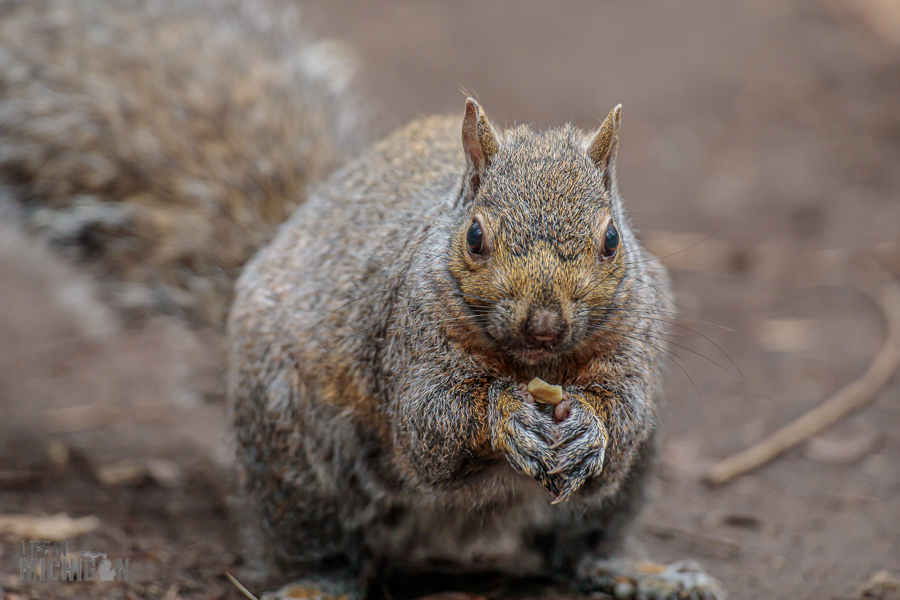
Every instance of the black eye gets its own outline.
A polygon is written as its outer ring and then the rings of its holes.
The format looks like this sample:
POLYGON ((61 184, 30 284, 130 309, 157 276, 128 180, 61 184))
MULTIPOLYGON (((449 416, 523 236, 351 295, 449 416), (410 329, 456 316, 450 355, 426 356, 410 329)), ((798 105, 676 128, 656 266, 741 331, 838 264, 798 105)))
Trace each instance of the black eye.
POLYGON ((473 254, 480 255, 484 252, 483 235, 482 227, 478 221, 473 221, 467 232, 466 239, 468 250, 473 254))
POLYGON ((610 223, 606 231, 605 236, 603 250, 603 256, 606 258, 611 258, 615 256, 620 240, 619 234, 613 223, 610 223))

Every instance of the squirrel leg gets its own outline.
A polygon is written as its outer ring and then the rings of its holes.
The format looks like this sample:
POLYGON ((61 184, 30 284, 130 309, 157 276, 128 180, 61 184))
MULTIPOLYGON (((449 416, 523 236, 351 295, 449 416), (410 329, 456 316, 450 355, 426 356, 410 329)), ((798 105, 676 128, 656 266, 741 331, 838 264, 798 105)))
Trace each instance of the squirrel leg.
POLYGON ((608 560, 586 559, 577 570, 577 578, 580 585, 585 591, 600 591, 611 595, 615 598, 645 600, 726 600, 727 593, 721 583, 713 577, 705 573, 699 565, 693 561, 684 561, 665 565, 625 558, 608 560))

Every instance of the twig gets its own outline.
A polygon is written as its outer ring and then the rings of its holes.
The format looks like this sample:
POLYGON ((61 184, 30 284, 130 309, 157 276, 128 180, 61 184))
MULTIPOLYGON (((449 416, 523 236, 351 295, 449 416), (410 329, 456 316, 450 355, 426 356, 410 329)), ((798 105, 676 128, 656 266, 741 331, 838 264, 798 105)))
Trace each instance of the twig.
POLYGON ((860 285, 861 289, 875 298, 884 314, 887 325, 887 334, 884 344, 865 373, 826 401, 765 439, 747 449, 720 462, 711 468, 705 479, 710 484, 721 485, 768 462, 782 453, 840 420, 845 415, 869 402, 888 382, 900 364, 900 286, 895 279, 890 279, 877 291, 867 282, 860 285))
POLYGON ((166 594, 162 600, 178 600, 178 595, 179 587, 177 583, 171 586, 166 594))
POLYGON ((228 579, 233 583, 238 590, 251 600, 257 600, 257 598, 250 592, 238 581, 228 572, 226 570, 225 574, 228 579))

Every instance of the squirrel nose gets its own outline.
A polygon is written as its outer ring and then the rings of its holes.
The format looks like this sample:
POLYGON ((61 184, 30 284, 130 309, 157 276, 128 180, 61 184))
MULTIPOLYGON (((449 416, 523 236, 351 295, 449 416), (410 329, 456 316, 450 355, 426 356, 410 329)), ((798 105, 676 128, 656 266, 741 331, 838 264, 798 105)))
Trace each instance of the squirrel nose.
POLYGON ((530 345, 551 347, 557 345, 562 339, 566 331, 567 326, 562 316, 559 312, 546 309, 538 309, 531 314, 526 321, 523 330, 523 334, 530 345))

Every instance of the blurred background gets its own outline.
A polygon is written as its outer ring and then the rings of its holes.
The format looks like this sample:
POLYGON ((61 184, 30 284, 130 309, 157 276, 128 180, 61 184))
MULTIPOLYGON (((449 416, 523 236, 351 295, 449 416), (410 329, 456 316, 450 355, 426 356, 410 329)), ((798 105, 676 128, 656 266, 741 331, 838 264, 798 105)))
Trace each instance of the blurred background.
MULTIPOLYGON (((623 104, 618 183, 640 236, 671 270, 678 304, 685 314, 668 376, 660 482, 635 533, 651 557, 664 562, 694 557, 727 585, 734 599, 900 597, 900 377, 878 390, 872 403, 771 463, 719 488, 701 482, 707 469, 811 409, 864 372, 885 339, 885 320, 876 303, 852 284, 871 259, 900 278, 900 4, 893 0, 816 0, 579 2, 496 1, 482 2, 302 0, 302 24, 333 45, 357 73, 356 82, 336 91, 356 97, 355 119, 334 164, 412 118, 437 112, 462 113, 466 93, 476 96, 496 126, 531 123, 540 128, 567 123, 594 129, 617 102, 623 104)), ((0 582, 9 597, 238 598, 221 572, 241 566, 241 543, 228 521, 229 455, 220 381, 221 331, 188 311, 147 309, 136 319, 104 291, 107 271, 92 269, 89 256, 74 260, 19 216, 0 210, 0 582), (21 519, 4 529, 4 516, 67 514, 80 545, 131 558, 131 582, 115 586, 18 584, 18 543, 41 524, 21 519)), ((0 107, 15 95, 10 69, 0 60, 0 107)), ((0 157, 16 133, 8 113, 0 119, 0 157)), ((18 186, 20 171, 0 169, 0 180, 18 186)), ((332 167, 330 163, 308 178, 313 183, 332 167)))

